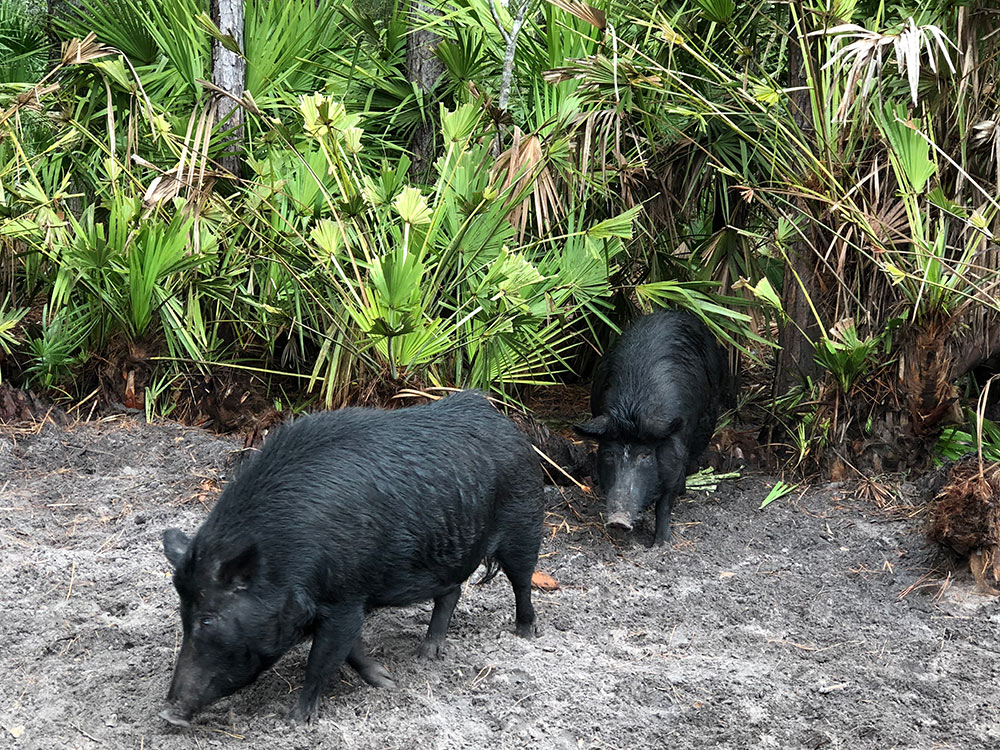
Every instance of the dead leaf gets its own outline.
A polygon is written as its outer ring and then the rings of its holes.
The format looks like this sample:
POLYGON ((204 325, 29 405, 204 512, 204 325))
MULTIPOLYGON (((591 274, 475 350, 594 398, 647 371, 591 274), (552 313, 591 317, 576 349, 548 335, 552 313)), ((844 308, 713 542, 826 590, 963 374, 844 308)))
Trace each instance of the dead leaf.
POLYGON ((734 577, 735 574, 732 572, 726 571, 721 573, 720 574, 720 579, 725 579, 734 577))
POLYGON ((559 589, 559 583, 552 577, 540 571, 534 571, 531 581, 534 588, 544 591, 553 591, 559 589))
POLYGON ((24 733, 25 729, 23 725, 18 725, 9 729, 10 734, 16 739, 20 738, 24 733))

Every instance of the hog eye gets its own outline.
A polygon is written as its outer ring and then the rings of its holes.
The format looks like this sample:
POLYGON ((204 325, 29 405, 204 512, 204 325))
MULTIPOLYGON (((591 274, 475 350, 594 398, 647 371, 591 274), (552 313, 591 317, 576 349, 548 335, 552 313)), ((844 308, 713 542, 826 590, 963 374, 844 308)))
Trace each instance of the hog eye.
POLYGON ((204 616, 200 618, 200 625, 205 628, 210 627, 214 624, 215 618, 211 616, 204 616))

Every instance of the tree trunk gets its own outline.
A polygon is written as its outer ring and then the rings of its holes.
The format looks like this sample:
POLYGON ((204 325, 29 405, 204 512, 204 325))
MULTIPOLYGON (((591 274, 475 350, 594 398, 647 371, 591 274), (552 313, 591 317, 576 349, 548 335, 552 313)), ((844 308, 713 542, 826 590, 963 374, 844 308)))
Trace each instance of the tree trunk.
POLYGON ((440 41, 440 37, 431 31, 418 28, 421 24, 420 16, 424 13, 438 13, 434 7, 423 0, 411 0, 410 10, 411 30, 407 36, 406 47, 406 77, 422 92, 424 100, 424 117, 413 133, 410 146, 413 158, 409 175, 414 179, 425 179, 430 172, 437 152, 438 119, 436 109, 431 106, 435 86, 444 71, 444 65, 434 55, 434 48, 440 41))
MULTIPOLYGON (((789 319, 782 326, 779 332, 779 351, 777 357, 774 382, 776 396, 785 393, 791 385, 806 377, 814 376, 818 370, 815 360, 815 352, 812 342, 819 335, 819 328, 809 303, 818 304, 819 289, 816 282, 817 258, 808 239, 803 237, 789 248, 782 293, 784 310, 789 319)), ((808 79, 799 40, 805 38, 802 4, 797 2, 799 23, 795 23, 796 13, 791 12, 789 38, 789 94, 793 118, 809 143, 814 140, 809 92, 806 88, 808 79)), ((799 199, 799 208, 805 215, 810 216, 810 209, 805 200, 799 199)))
POLYGON ((68 4, 68 0, 47 0, 46 7, 46 34, 50 43, 49 56, 50 66, 54 66, 60 61, 61 55, 61 43, 55 31, 55 23, 57 18, 65 15, 65 9, 68 4))
MULTIPOLYGON (((219 41, 212 39, 212 66, 211 77, 212 83, 237 99, 242 97, 246 84, 246 60, 242 55, 227 49, 219 41)), ((243 131, 244 112, 231 97, 215 93, 216 122, 223 123, 225 128, 232 131, 228 138, 226 151, 220 165, 238 178, 242 159, 240 142, 243 131)), ((242 51, 244 48, 244 11, 243 0, 211 0, 210 12, 212 20, 223 34, 231 36, 242 51)))

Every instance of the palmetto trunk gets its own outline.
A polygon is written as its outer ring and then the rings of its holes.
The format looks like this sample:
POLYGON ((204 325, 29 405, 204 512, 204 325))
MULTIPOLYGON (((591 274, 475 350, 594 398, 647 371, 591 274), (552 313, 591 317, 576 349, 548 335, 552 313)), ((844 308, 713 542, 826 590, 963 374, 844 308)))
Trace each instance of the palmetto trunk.
POLYGON ((957 401, 958 393, 953 381, 953 357, 951 349, 951 326, 945 321, 931 321, 915 328, 901 349, 899 372, 905 408, 908 412, 909 428, 902 437, 904 466, 919 467, 930 458, 942 429, 946 424, 960 420, 957 401))

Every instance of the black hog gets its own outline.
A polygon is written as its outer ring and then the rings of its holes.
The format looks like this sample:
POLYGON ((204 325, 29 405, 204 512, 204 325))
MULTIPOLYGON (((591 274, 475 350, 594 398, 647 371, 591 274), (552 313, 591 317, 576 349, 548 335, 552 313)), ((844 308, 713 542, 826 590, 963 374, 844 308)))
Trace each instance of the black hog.
POLYGON ((597 368, 591 392, 591 408, 594 419, 575 428, 582 435, 598 441, 597 480, 607 502, 606 525, 631 529, 644 510, 655 503, 656 517, 654 544, 663 544, 670 539, 670 515, 674 499, 685 492, 686 475, 696 469, 697 458, 706 447, 715 429, 725 378, 724 352, 704 324, 687 312, 664 310, 637 319, 606 354, 597 368))
POLYGON ((479 394, 467 391, 427 405, 389 411, 354 407, 305 417, 275 431, 225 488, 216 505, 193 539, 175 528, 164 532, 164 547, 180 602, 183 636, 163 718, 185 726, 199 709, 247 685, 302 639, 312 636, 304 687, 291 717, 307 721, 315 718, 325 684, 346 660, 370 685, 392 685, 388 672, 365 655, 360 635, 365 615, 377 608, 434 599, 434 606, 421 654, 438 656, 464 581, 486 560, 488 576, 502 568, 514 588, 517 634, 531 638, 536 625, 529 588, 540 545, 542 522, 542 479, 538 462, 527 440, 479 394))

